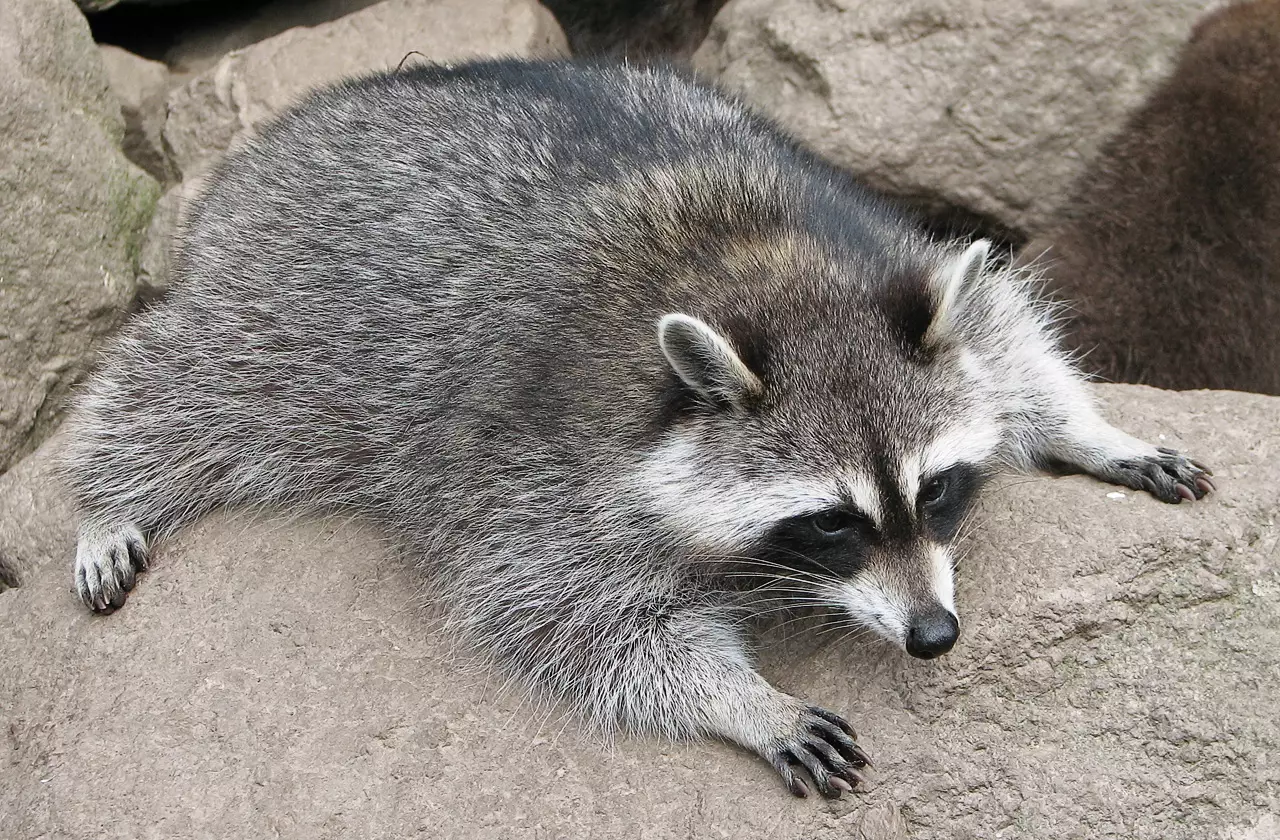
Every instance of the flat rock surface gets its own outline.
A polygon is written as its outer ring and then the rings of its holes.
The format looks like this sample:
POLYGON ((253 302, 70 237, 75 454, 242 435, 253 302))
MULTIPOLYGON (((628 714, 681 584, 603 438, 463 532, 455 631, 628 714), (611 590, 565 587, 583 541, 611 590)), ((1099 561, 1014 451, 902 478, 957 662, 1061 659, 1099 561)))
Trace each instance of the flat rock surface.
POLYGON ((1165 75, 1194 21, 1221 0, 1086 0, 1015 2, 984 0, 733 0, 720 13, 694 62, 821 151, 878 186, 896 194, 957 205, 993 218, 1009 228, 1035 234, 1097 149, 1165 75))
POLYGON ((1203 503, 1171 506, 1084 478, 1002 478, 989 493, 972 529, 958 582, 963 637, 954 652, 934 662, 916 661, 872 638, 848 638, 801 623, 778 628, 763 641, 763 669, 780 687, 848 714, 877 763, 871 790, 836 802, 792 800, 762 761, 722 744, 672 746, 638 739, 604 749, 552 710, 533 706, 468 661, 417 607, 420 579, 388 556, 376 536, 350 523, 212 517, 163 546, 124 610, 103 618, 84 612, 70 590, 73 517, 50 472, 55 440, 0 479, 0 555, 23 570, 24 586, 0 594, 0 693, 6 712, 0 775, 0 824, 6 837, 597 838, 1112 838, 1262 840, 1276 836, 1280 815, 1280 399, 1224 392, 1166 393, 1129 385, 1102 388, 1110 416, 1130 432, 1190 451, 1214 466, 1220 492, 1203 503))

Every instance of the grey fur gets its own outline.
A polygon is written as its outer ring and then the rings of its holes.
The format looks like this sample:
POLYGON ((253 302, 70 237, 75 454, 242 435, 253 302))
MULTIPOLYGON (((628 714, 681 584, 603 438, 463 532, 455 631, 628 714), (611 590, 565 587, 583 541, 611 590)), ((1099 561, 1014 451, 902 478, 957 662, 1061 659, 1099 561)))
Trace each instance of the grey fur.
POLYGON ((1080 379, 1057 349, 1033 277, 986 265, 985 251, 932 243, 880 201, 724 95, 667 70, 561 63, 499 62, 370 76, 313 95, 224 162, 189 215, 169 298, 133 321, 79 400, 66 470, 85 517, 76 571, 80 596, 95 610, 120 606, 152 544, 216 507, 353 512, 377 521, 419 561, 460 633, 510 673, 574 708, 604 730, 729 739, 761 754, 802 794, 801 767, 829 797, 860 783, 865 758, 842 718, 777 691, 752 669, 741 620, 769 585, 799 586, 910 648, 915 631, 951 635, 920 655, 936 655, 954 641, 947 534, 929 513, 932 498, 958 499, 960 480, 940 484, 935 474, 959 458, 974 471, 1060 465, 1151 491, 1168 502, 1206 492, 1200 469, 1113 429, 1098 417, 1080 379), (804 554, 793 569, 767 555, 793 531, 812 541, 821 525, 832 560, 804 554), (658 323, 673 312, 699 319, 709 331, 677 332, 660 348, 658 323), (898 618, 877 624, 865 605, 879 598, 898 618), (664 347, 696 385, 674 373, 664 347))

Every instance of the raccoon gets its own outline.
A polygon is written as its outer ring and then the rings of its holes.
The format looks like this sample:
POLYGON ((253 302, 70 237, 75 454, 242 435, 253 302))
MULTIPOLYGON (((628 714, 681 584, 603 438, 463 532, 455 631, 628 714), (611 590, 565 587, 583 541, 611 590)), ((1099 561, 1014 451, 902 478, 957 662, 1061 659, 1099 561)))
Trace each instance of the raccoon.
POLYGON ((1075 301, 1076 312, 1065 328, 1068 346, 1088 353, 1089 365, 1106 378, 1176 389, 1213 388, 1280 394, 1280 170, 1280 1, 1265 0, 1228 6, 1199 22, 1171 75, 1132 116, 1081 177, 1074 194, 1043 236, 1025 249, 1023 260, 1044 258, 1055 293, 1075 301))
POLYGON ((1055 347, 1050 311, 1037 299, 1034 277, 992 263, 986 243, 932 242, 889 205, 729 96, 671 69, 602 63, 494 61, 371 75, 313 94, 223 161, 187 217, 169 298, 133 320, 79 398, 65 468, 83 514, 74 579, 83 603, 100 612, 121 607, 156 542, 216 507, 356 512, 394 536, 427 575, 456 632, 508 673, 579 713, 602 732, 730 740, 766 758, 796 795, 838 796, 862 783, 868 759, 843 716, 775 689, 753 669, 745 623, 779 596, 841 610, 919 658, 945 654, 958 640, 951 546, 983 482, 995 469, 1061 468, 1142 490, 1172 504, 1201 497, 1212 488, 1203 466, 1114 429, 1097 414, 1081 377, 1055 347))

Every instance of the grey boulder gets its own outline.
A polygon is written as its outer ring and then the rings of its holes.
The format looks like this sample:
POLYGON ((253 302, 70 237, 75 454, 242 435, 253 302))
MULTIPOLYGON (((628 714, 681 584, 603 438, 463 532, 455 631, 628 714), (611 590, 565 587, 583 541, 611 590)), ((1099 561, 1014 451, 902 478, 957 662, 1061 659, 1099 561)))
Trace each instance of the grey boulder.
POLYGON ((162 62, 151 61, 112 45, 102 44, 99 48, 112 92, 120 102, 126 127, 123 150, 128 158, 163 183, 173 181, 177 174, 164 151, 161 133, 165 119, 165 101, 169 86, 170 72, 162 62))
POLYGON ((119 323, 136 298, 135 270, 141 239, 159 194, 159 185, 121 154, 125 124, 83 15, 70 0, 6 0, 0 6, 0 160, 0 410, 0 472, 39 443, 56 426, 71 386, 91 364, 96 344, 119 323))
POLYGON ((694 60, 697 66, 751 101, 816 148, 884 190, 933 204, 958 206, 993 219, 1009 228, 1035 234, 1098 147, 1162 79, 1195 20, 1216 0, 1086 0, 1068 3, 1015 3, 992 0, 734 0, 721 11, 694 60))
POLYGON ((478 57, 560 55, 568 49, 552 14, 532 0, 385 0, 332 21, 311 27, 296 27, 230 54, 170 95, 164 135, 184 179, 200 173, 235 141, 315 87, 369 71, 394 69, 403 62, 455 62, 478 57))

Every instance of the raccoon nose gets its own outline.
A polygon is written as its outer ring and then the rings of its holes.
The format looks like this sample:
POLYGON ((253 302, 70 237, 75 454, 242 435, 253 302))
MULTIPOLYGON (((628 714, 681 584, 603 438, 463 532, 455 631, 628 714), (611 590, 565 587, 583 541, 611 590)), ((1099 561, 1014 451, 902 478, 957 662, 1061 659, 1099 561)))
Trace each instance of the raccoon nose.
POLYGON ((908 631, 905 647, 910 655, 923 659, 932 659, 951 650, 957 639, 959 632, 958 620, 955 615, 943 608, 939 607, 914 617, 908 631))

